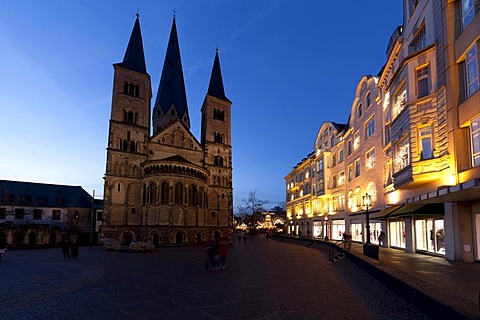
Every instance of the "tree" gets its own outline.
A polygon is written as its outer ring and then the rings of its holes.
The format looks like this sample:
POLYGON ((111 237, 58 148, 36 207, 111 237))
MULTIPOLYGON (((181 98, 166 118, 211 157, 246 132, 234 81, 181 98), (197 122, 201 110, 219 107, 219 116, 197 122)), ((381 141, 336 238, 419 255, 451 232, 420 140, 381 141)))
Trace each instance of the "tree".
POLYGON ((247 199, 243 199, 242 203, 236 206, 238 211, 242 218, 245 223, 253 225, 260 220, 261 213, 265 211, 264 206, 269 202, 264 200, 258 199, 256 195, 256 190, 250 191, 247 199))

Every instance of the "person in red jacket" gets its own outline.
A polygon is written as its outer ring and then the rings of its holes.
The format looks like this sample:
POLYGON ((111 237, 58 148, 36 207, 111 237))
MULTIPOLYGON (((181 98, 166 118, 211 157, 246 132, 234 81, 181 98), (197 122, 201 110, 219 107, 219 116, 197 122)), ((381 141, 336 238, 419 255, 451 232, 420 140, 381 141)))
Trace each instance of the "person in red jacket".
POLYGON ((218 251, 217 251, 220 256, 218 262, 218 267, 221 269, 219 270, 224 270, 225 268, 226 258, 229 247, 228 242, 226 238, 222 237, 219 242, 218 245, 218 251))

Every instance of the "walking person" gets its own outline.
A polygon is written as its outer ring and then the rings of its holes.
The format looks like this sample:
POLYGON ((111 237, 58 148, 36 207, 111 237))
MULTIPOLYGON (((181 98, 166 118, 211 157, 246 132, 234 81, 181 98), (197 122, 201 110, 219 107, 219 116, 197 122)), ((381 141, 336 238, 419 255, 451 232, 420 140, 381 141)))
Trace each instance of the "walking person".
POLYGON ((70 241, 68 239, 64 239, 62 242, 62 253, 64 258, 70 258, 70 241))
POLYGON ((243 243, 246 244, 247 236, 245 235, 243 235, 243 243))
POLYGON ((268 231, 265 235, 267 243, 269 240, 269 235, 268 231))
POLYGON ((1 262, 2 254, 4 254, 7 249, 5 248, 0 247, 0 260, 1 262))
POLYGON ((73 240, 71 244, 71 257, 74 258, 78 258, 78 245, 77 241, 73 240))
POLYGON ((378 237, 378 241, 380 246, 383 246, 385 238, 385 233, 382 231, 381 231, 378 237))
POLYGON ((205 268, 205 272, 208 272, 211 267, 212 271, 216 269, 216 263, 214 259, 214 258, 217 253, 217 244, 214 238, 211 238, 208 242, 204 248, 205 256, 204 266, 205 268))
POLYGON ((222 237, 218 244, 218 250, 217 254, 219 255, 218 266, 218 267, 220 270, 224 270, 226 261, 227 253, 229 249, 228 243, 226 238, 222 237))

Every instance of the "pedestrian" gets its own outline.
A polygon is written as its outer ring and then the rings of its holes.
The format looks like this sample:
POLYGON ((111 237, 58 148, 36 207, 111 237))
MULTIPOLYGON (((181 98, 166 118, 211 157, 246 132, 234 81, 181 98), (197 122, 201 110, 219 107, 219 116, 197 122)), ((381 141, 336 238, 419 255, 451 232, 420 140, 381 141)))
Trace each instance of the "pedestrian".
POLYGON ((267 243, 269 240, 269 233, 267 232, 265 236, 266 238, 267 243))
POLYGON ((205 256, 204 266, 205 268, 205 272, 208 272, 211 267, 213 271, 214 269, 215 271, 216 265, 214 258, 217 253, 217 244, 214 238, 212 237, 208 242, 204 248, 205 256))
POLYGON ((70 258, 70 243, 68 239, 64 239, 62 242, 62 253, 64 258, 70 258))
POLYGON ((241 244, 242 237, 240 233, 238 236, 238 243, 241 244))
POLYGON ((380 246, 383 246, 385 238, 385 233, 382 231, 381 231, 378 237, 378 241, 380 246))
POLYGON ((226 259, 229 248, 227 240, 225 237, 222 237, 219 242, 218 244, 218 248, 217 255, 219 255, 218 264, 219 265, 217 265, 220 270, 224 270, 225 268, 226 259))
POLYGON ((0 262, 1 260, 2 254, 4 254, 7 249, 3 248, 0 248, 0 262))
POLYGON ((247 237, 245 234, 243 237, 243 243, 246 244, 247 237))
POLYGON ((71 257, 74 258, 78 258, 78 245, 77 241, 73 240, 71 244, 71 257))

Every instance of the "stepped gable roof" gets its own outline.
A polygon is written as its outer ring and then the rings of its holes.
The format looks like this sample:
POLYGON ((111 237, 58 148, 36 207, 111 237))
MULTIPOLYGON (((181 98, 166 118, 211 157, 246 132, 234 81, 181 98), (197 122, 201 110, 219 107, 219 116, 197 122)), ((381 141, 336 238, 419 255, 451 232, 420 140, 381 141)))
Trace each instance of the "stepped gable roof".
POLYGON ((28 182, 0 180, 0 205, 9 205, 35 207, 68 207, 91 208, 92 204, 92 196, 85 191, 81 186, 73 186, 48 184, 28 182))
POLYGON ((139 20, 139 16, 137 13, 137 17, 130 38, 124 57, 123 62, 116 64, 125 68, 142 73, 147 74, 146 67, 143 45, 139 20))

